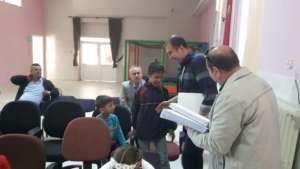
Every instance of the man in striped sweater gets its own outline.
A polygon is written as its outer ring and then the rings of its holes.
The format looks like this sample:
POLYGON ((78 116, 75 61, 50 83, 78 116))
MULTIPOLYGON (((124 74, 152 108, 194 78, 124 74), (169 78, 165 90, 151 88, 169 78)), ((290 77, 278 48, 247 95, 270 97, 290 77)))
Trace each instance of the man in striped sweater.
MULTIPOLYGON (((212 104, 213 104, 217 91, 216 83, 211 79, 207 70, 206 65, 204 54, 200 53, 196 53, 191 50, 187 45, 186 41, 181 37, 177 36, 173 36, 168 40, 166 47, 166 51, 169 58, 176 61, 180 64, 180 70, 177 77, 178 79, 177 84, 178 92, 195 93, 201 93, 204 95, 204 99, 201 105, 199 113, 203 115, 208 115, 212 104)), ((182 154, 182 164, 184 169, 203 169, 203 159, 202 155, 203 153, 203 149, 196 147, 192 142, 190 138, 186 134, 184 148, 182 154)))

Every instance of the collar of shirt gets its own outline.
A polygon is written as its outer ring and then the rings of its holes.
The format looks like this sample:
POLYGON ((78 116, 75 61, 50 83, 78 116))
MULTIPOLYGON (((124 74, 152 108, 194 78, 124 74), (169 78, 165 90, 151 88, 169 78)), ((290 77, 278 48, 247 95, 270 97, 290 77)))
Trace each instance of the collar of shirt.
POLYGON ((219 92, 221 92, 225 85, 227 81, 227 78, 221 86, 220 85, 219 92))
POLYGON ((142 85, 142 81, 141 79, 137 85, 131 81, 130 81, 129 85, 130 83, 130 86, 136 89, 140 87, 142 85))
POLYGON ((37 84, 42 82, 43 81, 41 77, 40 79, 36 80, 31 80, 30 82, 37 84))
POLYGON ((189 63, 192 59, 192 55, 195 54, 191 51, 190 51, 181 62, 180 64, 182 68, 183 67, 189 63))

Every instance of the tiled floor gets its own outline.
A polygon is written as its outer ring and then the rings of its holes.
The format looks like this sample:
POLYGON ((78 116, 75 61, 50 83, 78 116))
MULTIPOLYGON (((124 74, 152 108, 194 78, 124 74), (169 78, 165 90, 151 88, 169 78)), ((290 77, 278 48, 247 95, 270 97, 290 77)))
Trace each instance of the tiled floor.
MULTIPOLYGON (((121 91, 121 84, 117 83, 92 82, 67 81, 53 81, 56 86, 60 89, 63 95, 71 95, 76 97, 77 98, 84 98, 95 99, 98 95, 103 94, 105 94, 111 96, 119 96, 121 91)), ((15 95, 17 91, 17 87, 11 84, 10 85, 0 86, 0 109, 8 102, 14 100, 15 95)), ((181 158, 179 158, 179 159, 175 161, 170 163, 171 165, 171 169, 182 169, 181 162, 181 158)), ((178 138, 179 132, 181 129, 179 127, 175 133, 177 137, 176 136, 175 142, 179 143, 178 142, 178 138)), ((204 169, 207 169, 207 164, 205 160, 204 169)), ((207 152, 204 153, 204 158, 206 159, 207 155, 207 152)), ((68 162, 65 164, 71 163, 75 163, 73 162, 68 162)), ((96 169, 96 166, 94 166, 93 169, 96 169)))

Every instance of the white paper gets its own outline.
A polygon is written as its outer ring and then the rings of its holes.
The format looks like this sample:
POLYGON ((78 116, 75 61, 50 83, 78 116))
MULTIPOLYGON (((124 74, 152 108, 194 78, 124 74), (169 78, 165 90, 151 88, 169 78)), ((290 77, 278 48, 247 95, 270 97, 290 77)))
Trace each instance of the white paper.
POLYGON ((202 133, 204 133, 208 131, 208 125, 209 121, 208 119, 203 121, 196 121, 198 120, 191 118, 193 119, 191 119, 183 114, 185 113, 180 113, 176 111, 169 109, 163 109, 160 115, 161 118, 169 120, 177 123, 178 124, 183 125, 187 127, 191 128, 202 133))
POLYGON ((197 113, 190 110, 183 106, 176 103, 171 103, 169 106, 171 109, 175 111, 179 114, 186 117, 191 120, 196 121, 194 122, 201 123, 203 125, 208 125, 209 123, 209 119, 197 113))
POLYGON ((179 104, 184 107, 192 111, 193 112, 199 113, 200 111, 200 107, 204 98, 202 93, 185 93, 181 92, 179 93, 178 94, 178 104, 179 104))

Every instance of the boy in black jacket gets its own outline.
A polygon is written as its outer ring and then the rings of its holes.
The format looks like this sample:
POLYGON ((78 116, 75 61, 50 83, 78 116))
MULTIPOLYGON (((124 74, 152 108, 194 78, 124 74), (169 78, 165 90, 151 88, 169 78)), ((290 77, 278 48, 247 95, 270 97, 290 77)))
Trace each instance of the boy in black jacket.
POLYGON ((161 102, 169 99, 168 91, 162 86, 161 81, 163 77, 164 71, 164 67, 157 63, 150 63, 148 70, 149 80, 138 92, 135 97, 134 103, 132 108, 133 118, 133 127, 135 131, 135 135, 137 139, 139 148, 143 151, 150 151, 150 145, 154 144, 155 150, 160 156, 162 169, 170 169, 167 152, 165 135, 169 132, 176 129, 176 124, 170 121, 166 120, 160 118, 160 114, 155 111, 156 106, 161 102))

